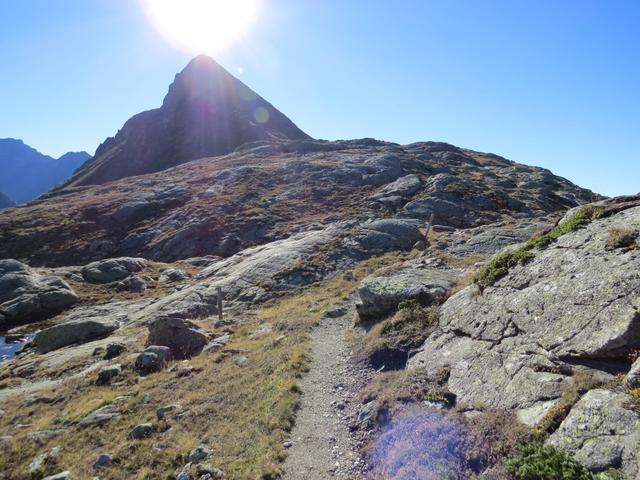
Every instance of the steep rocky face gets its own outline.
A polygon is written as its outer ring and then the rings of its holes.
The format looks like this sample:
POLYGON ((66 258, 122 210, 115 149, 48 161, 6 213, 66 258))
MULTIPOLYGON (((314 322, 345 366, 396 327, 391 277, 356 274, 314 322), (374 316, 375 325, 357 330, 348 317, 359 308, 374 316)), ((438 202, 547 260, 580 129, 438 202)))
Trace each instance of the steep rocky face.
POLYGON ((515 409, 523 422, 554 429, 553 419, 569 410, 582 393, 601 384, 607 387, 604 392, 593 390, 578 402, 549 442, 568 450, 587 466, 597 471, 620 467, 630 478, 636 478, 640 470, 634 447, 640 434, 637 408, 633 407, 633 380, 621 381, 629 371, 640 347, 640 305, 637 294, 640 289, 640 242, 640 198, 627 196, 591 206, 593 219, 589 224, 576 226, 575 217, 580 211, 569 212, 557 230, 565 233, 544 247, 531 249, 525 261, 512 263, 507 273, 482 290, 473 284, 449 298, 442 306, 439 325, 408 363, 410 369, 424 369, 434 375, 445 369, 448 374, 448 388, 455 395, 458 407, 469 410, 515 409))
MULTIPOLYGON (((229 155, 195 161, 159 173, 124 179, 102 186, 70 188, 50 194, 28 206, 0 213, 0 257, 26 259, 33 265, 83 264, 110 256, 138 256, 165 261, 204 255, 228 256, 242 249, 289 237, 314 225, 327 225, 336 221, 376 219, 393 217, 411 219, 423 225, 434 213, 434 223, 477 233, 503 245, 513 240, 502 226, 498 228, 505 236, 495 236, 490 231, 468 229, 497 222, 532 221, 542 216, 564 213, 566 209, 595 200, 597 196, 541 168, 520 165, 497 156, 478 153, 445 144, 425 142, 405 146, 366 139, 337 142, 304 140, 289 142, 262 142, 248 145, 229 155)), ((383 240, 385 232, 371 233, 366 238, 372 245, 383 240)), ((537 227, 530 222, 523 231, 527 234, 537 227)))
POLYGON ((309 137, 280 112, 210 58, 202 55, 191 61, 183 71, 176 76, 160 108, 140 113, 129 119, 118 133, 99 146, 93 159, 74 175, 66 185, 72 186, 100 184, 125 177, 159 171, 199 158, 228 154, 243 143, 262 140, 293 139, 305 139, 309 137))
POLYGON ((0 190, 19 203, 29 201, 69 178, 90 156, 87 152, 69 152, 56 159, 41 153, 17 139, 0 139, 0 190))

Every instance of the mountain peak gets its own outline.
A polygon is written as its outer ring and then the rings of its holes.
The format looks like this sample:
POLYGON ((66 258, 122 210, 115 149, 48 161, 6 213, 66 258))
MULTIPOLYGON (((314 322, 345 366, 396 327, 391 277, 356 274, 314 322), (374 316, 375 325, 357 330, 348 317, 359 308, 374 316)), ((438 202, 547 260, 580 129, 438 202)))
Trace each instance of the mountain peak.
POLYGON ((129 176, 155 172, 201 158, 223 155, 231 152, 244 143, 263 140, 290 140, 311 138, 282 113, 208 56, 200 55, 191 60, 183 70, 176 75, 160 108, 140 113, 129 119, 118 133, 99 146, 93 159, 86 163, 70 180, 65 186, 99 184, 129 176))

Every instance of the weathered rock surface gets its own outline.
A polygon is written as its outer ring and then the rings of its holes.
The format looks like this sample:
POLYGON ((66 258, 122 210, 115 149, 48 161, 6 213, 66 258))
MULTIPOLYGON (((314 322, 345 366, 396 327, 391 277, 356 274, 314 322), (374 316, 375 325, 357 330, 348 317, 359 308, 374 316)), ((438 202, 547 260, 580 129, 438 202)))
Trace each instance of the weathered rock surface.
POLYGON ((146 266, 146 260, 139 258, 133 258, 124 257, 120 258, 114 258, 93 262, 85 266, 82 270, 82 275, 87 282, 100 283, 108 283, 124 279, 132 273, 141 271, 146 266))
POLYGON ((120 419, 122 416, 115 406, 111 405, 107 405, 92 412, 85 417, 80 420, 78 424, 82 427, 94 426, 95 425, 102 425, 113 420, 120 419))
POLYGON ((414 300, 424 305, 428 305, 439 299, 445 298, 452 287, 456 276, 455 272, 448 270, 429 268, 408 268, 386 276, 371 276, 364 279, 358 290, 360 301, 356 306, 358 313, 361 319, 379 318, 395 311, 403 300, 414 300))
POLYGON ((638 478, 640 474, 640 453, 638 449, 640 442, 640 426, 638 413, 630 408, 631 396, 602 389, 588 391, 572 409, 567 417, 549 439, 547 443, 565 450, 575 459, 593 471, 599 472, 614 468, 620 469, 628 479, 638 478))
POLYGON ((24 323, 47 318, 76 303, 78 296, 65 281, 58 277, 40 275, 26 265, 16 260, 0 260, 0 328, 3 324, 16 323, 24 323))
POLYGON ((622 224, 630 228, 640 228, 640 206, 594 222, 585 228, 564 236, 544 250, 536 250, 534 259, 525 265, 513 267, 510 273, 480 294, 475 286, 470 286, 452 297, 442 306, 439 327, 428 339, 420 351, 409 360, 409 368, 423 367, 434 373, 445 367, 450 368, 449 387, 460 403, 479 408, 521 409, 521 419, 534 423, 574 380, 567 372, 584 371, 603 376, 611 375, 628 370, 628 354, 640 346, 640 300, 636 293, 640 290, 640 255, 636 250, 612 251, 606 248, 608 230, 622 224))
POLYGON ((422 239, 422 235, 419 229, 420 225, 418 221, 402 219, 383 219, 363 224, 359 232, 354 236, 355 240, 359 243, 367 250, 380 251, 405 250, 410 248, 418 241, 422 239))
POLYGON ((88 319, 86 320, 74 320, 59 324, 45 329, 37 333, 33 340, 37 350, 41 353, 44 353, 77 343, 84 343, 95 339, 102 338, 107 336, 120 327, 118 321, 88 319))
POLYGON ((180 359, 189 358, 200 353, 208 341, 208 337, 205 332, 189 321, 178 318, 168 317, 161 317, 150 323, 148 327, 149 331, 147 342, 152 345, 157 345, 169 347, 174 358, 180 359))

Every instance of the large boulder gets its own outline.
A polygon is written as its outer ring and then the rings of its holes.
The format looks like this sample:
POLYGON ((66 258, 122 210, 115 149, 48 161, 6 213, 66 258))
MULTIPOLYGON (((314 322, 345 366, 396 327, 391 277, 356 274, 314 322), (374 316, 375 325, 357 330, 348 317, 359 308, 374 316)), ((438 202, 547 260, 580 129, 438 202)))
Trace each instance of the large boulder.
POLYGON ((106 337, 118 328, 120 324, 116 321, 108 320, 86 319, 88 320, 75 320, 53 326, 40 331, 35 336, 33 341, 37 350, 41 353, 46 353, 72 344, 83 343, 93 340, 106 337))
POLYGON ((547 443, 564 450, 589 469, 598 472, 618 467, 628 479, 640 478, 640 425, 638 413, 629 406, 632 400, 631 396, 623 393, 616 393, 602 389, 588 391, 573 408, 557 430, 552 434, 547 443))
POLYGON ((595 220, 586 227, 563 236, 543 250, 532 250, 535 256, 525 264, 512 267, 508 274, 481 292, 476 286, 469 286, 443 303, 438 329, 428 337, 424 345, 408 362, 408 368, 424 368, 433 374, 444 368, 450 369, 448 388, 457 396, 458 402, 473 408, 497 408, 518 409, 521 420, 535 424, 563 393, 574 384, 577 371, 606 380, 629 369, 628 356, 640 347, 640 256, 635 249, 607 249, 609 232, 623 224, 628 229, 640 229, 640 207, 634 207, 607 218, 595 220))
POLYGON ((96 261, 87 265, 82 268, 82 275, 85 280, 92 283, 108 283, 125 279, 132 273, 141 271, 146 265, 146 260, 139 258, 122 257, 96 261))
POLYGON ((456 275, 452 271, 429 268, 424 269, 414 268, 409 268, 386 276, 371 276, 364 279, 358 290, 360 302, 356 304, 357 311, 361 319, 378 318, 395 311, 401 302, 407 300, 414 300, 424 305, 430 304, 437 300, 445 297, 451 289, 456 275))
POLYGON ((147 343, 153 345, 160 345, 169 347, 174 358, 182 359, 191 357, 200 353, 209 340, 206 333, 200 329, 193 323, 184 319, 169 317, 160 317, 149 324, 149 335, 147 343))
POLYGON ((58 277, 40 275, 24 264, 16 260, 9 259, 0 261, 0 327, 5 323, 23 323, 45 319, 56 314, 77 302, 78 296, 65 281, 58 277))
POLYGON ((382 219, 366 223, 362 225, 359 232, 355 236, 355 240, 363 247, 368 250, 379 251, 404 250, 411 248, 416 242, 422 239, 422 234, 419 229, 421 223, 415 220, 399 219, 382 219))

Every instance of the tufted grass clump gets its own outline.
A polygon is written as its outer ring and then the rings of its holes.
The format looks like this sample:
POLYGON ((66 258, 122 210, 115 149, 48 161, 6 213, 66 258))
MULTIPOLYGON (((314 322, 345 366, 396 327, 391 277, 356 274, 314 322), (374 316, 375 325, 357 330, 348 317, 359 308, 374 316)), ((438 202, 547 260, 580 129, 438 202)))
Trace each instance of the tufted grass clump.
POLYGON ((507 462, 507 470, 516 480, 599 480, 612 477, 608 476, 596 475, 561 450, 554 447, 535 444, 523 447, 516 456, 507 462))
POLYGON ((607 240, 607 249, 612 250, 616 249, 631 248, 635 246, 638 236, 638 232, 626 227, 614 227, 609 230, 607 240))
POLYGON ((494 257, 474 275, 474 282, 482 289, 492 285, 499 279, 506 275, 510 269, 518 264, 522 265, 534 258, 534 254, 530 252, 527 247, 521 247, 514 250, 500 253, 494 257))
POLYGON ((474 279, 474 283, 482 290, 487 287, 492 285, 498 280, 506 275, 511 268, 519 264, 523 265, 535 257, 533 249, 544 249, 561 237, 567 234, 583 228, 595 219, 600 218, 604 215, 603 209, 599 207, 590 206, 579 208, 573 216, 559 224, 548 232, 530 239, 523 245, 515 249, 500 253, 494 257, 475 274, 474 279))

